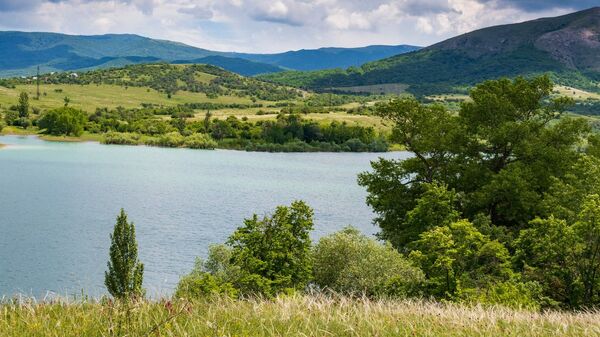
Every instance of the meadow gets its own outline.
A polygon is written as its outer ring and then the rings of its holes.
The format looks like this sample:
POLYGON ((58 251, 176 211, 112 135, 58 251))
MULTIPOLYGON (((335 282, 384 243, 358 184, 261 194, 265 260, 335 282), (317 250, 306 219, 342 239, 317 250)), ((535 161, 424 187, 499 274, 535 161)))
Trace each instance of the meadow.
POLYGON ((403 300, 374 300, 327 295, 295 295, 278 297, 272 300, 253 299, 237 300, 226 298, 215 298, 188 302, 183 300, 130 303, 129 314, 126 307, 109 301, 57 301, 41 303, 26 301, 21 303, 7 302, 0 306, 0 335, 7 337, 28 336, 250 336, 449 336, 600 336, 600 313, 596 311, 582 312, 535 312, 502 308, 403 300))
MULTIPOLYGON (((262 104, 263 108, 224 108, 212 111, 213 118, 225 120, 229 116, 240 118, 245 117, 252 121, 269 120, 274 120, 281 109, 273 106, 282 102, 275 101, 257 100, 253 101, 248 97, 241 97, 234 95, 229 95, 214 97, 209 97, 204 93, 180 90, 169 98, 163 93, 148 87, 125 87, 117 85, 97 84, 80 85, 76 84, 41 84, 40 89, 40 100, 31 99, 30 105, 45 111, 63 106, 65 97, 69 98, 69 106, 91 113, 95 112, 99 108, 113 109, 119 107, 130 109, 139 108, 144 104, 149 104, 158 106, 173 107, 180 105, 198 103, 229 104, 239 104, 243 105, 262 104)), ((384 127, 382 119, 372 115, 355 115, 349 114, 345 111, 337 111, 333 110, 326 113, 306 113, 307 118, 322 122, 346 122, 363 126, 384 127)), ((0 87, 0 109, 7 108, 17 103, 20 92, 26 92, 32 98, 36 97, 36 85, 18 85, 13 88, 0 87)), ((195 116, 188 120, 203 120, 207 110, 195 109, 195 116)), ((350 108, 358 106, 355 102, 341 106, 341 108, 350 108)), ((290 104, 303 104, 302 99, 289 101, 290 104)))

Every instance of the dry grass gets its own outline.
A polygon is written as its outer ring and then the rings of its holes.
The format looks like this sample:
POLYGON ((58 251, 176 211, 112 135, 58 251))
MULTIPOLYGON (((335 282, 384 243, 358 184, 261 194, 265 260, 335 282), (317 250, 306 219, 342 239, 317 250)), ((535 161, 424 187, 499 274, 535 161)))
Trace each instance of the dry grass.
POLYGON ((564 96, 570 97, 576 100, 585 100, 589 99, 600 100, 600 94, 586 91, 570 87, 558 85, 554 87, 554 92, 559 95, 564 96))
POLYGON ((408 301, 353 299, 342 297, 304 296, 294 296, 268 300, 254 300, 242 301, 226 299, 193 302, 175 301, 144 302, 133 305, 129 319, 124 308, 108 303, 101 304, 85 302, 70 303, 66 302, 6 304, 0 306, 0 336, 237 336, 600 336, 600 312, 567 313, 557 312, 538 313, 497 308, 470 307, 458 305, 408 301))

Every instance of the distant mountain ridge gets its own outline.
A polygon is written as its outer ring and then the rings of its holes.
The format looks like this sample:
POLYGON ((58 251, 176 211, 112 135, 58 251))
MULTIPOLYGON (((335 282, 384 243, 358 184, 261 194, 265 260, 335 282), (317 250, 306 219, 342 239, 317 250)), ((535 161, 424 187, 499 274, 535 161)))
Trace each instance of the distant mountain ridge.
POLYGON ((280 71, 288 69, 315 70, 332 67, 341 68, 360 65, 364 63, 418 48, 411 46, 374 46, 359 48, 327 48, 316 50, 305 50, 274 54, 250 54, 213 51, 166 40, 158 40, 131 34, 81 35, 70 35, 54 33, 3 31, 0 35, 0 76, 4 77, 34 74, 39 64, 42 72, 101 68, 159 61, 189 63, 203 61, 246 76, 280 71))
POLYGON ((331 47, 309 50, 305 49, 275 54, 234 54, 239 57, 260 62, 277 65, 285 68, 305 71, 338 68, 347 68, 353 66, 359 66, 365 63, 417 50, 421 47, 406 45, 390 46, 378 45, 356 48, 335 48, 331 47))
POLYGON ((416 51, 365 64, 359 69, 307 73, 289 72, 265 76, 264 78, 275 82, 313 88, 364 86, 395 83, 408 85, 408 90, 414 93, 441 92, 457 86, 470 85, 484 80, 506 76, 528 75, 550 73, 555 80, 564 84, 596 91, 600 91, 600 13, 600 6, 590 9, 552 18, 544 18, 521 23, 489 27, 464 34, 416 51))

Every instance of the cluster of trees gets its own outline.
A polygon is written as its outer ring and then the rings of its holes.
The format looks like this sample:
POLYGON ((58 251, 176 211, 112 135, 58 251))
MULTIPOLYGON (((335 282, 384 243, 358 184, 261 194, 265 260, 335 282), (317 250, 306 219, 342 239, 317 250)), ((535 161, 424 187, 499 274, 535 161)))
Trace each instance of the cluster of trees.
POLYGON ((175 297, 195 298, 222 295, 238 298, 258 295, 270 297, 310 289, 331 290, 350 295, 384 296, 389 295, 406 296, 419 294, 424 274, 389 244, 382 244, 361 234, 352 227, 323 238, 314 246, 311 241, 310 232, 313 228, 313 210, 302 201, 295 201, 289 207, 279 206, 272 215, 260 218, 256 215, 246 220, 229 238, 225 244, 211 246, 206 260, 198 259, 192 272, 181 279, 175 293, 175 297))
POLYGON ((600 163, 599 139, 584 120, 568 118, 562 114, 572 100, 565 98, 549 98, 553 86, 548 77, 528 79, 487 81, 477 86, 470 94, 471 99, 463 103, 458 114, 454 114, 439 106, 425 106, 410 98, 394 100, 378 106, 377 114, 395 123, 392 137, 415 155, 403 161, 381 159, 373 164, 373 171, 361 174, 358 182, 370 192, 367 201, 377 214, 375 222, 381 229, 379 236, 412 260, 425 274, 426 294, 443 299, 473 298, 479 301, 498 301, 550 307, 576 308, 597 306, 600 302, 600 186, 598 178, 600 163))
MULTIPOLYGON (((250 78, 246 78, 211 65, 194 64, 190 65, 172 65, 164 63, 157 63, 153 64, 145 64, 129 65, 122 68, 96 70, 79 73, 75 76, 70 72, 43 75, 41 81, 46 84, 77 84, 81 85, 100 84, 118 85, 125 87, 148 87, 171 96, 181 90, 185 91, 205 93, 208 97, 213 98, 225 95, 229 96, 250 97, 256 100, 267 100, 272 101, 296 99, 302 95, 300 91, 250 78)), ((27 79, 12 78, 10 84, 27 84, 27 79)))
POLYGON ((294 114, 286 115, 280 113, 275 121, 267 120, 253 123, 248 121, 238 119, 232 116, 224 120, 214 120, 209 123, 201 122, 199 127, 204 126, 214 139, 221 141, 222 147, 239 148, 253 150, 282 151, 316 151, 320 150, 337 151, 352 151, 356 152, 365 151, 382 152, 388 150, 388 144, 383 135, 377 134, 373 128, 336 122, 321 124, 314 121, 303 119, 301 115, 294 114))
POLYGON ((217 142, 219 147, 255 151, 291 151, 295 152, 316 151, 346 151, 361 152, 365 151, 382 152, 387 151, 388 144, 383 135, 377 134, 373 128, 336 122, 325 124, 303 119, 300 115, 294 114, 288 115, 280 114, 275 121, 264 121, 250 122, 245 118, 239 119, 233 115, 224 120, 213 118, 208 112, 203 120, 188 122, 185 116, 186 106, 169 110, 177 117, 170 120, 158 119, 149 109, 136 109, 130 110, 119 108, 114 110, 98 109, 89 119, 86 128, 91 133, 105 133, 105 142, 115 144, 132 144, 145 143, 153 146, 158 139, 158 144, 165 146, 160 140, 174 140, 184 137, 203 135, 217 142))
POLYGON ((39 109, 30 107, 28 94, 25 92, 21 92, 19 96, 18 102, 16 105, 10 106, 8 110, 4 111, 4 122, 8 125, 15 126, 19 126, 25 128, 29 128, 32 124, 30 118, 30 111, 37 115, 39 113, 39 109))
POLYGON ((189 122, 187 118, 194 117, 194 105, 182 105, 165 107, 149 105, 141 108, 129 109, 118 107, 114 109, 98 108, 91 116, 81 110, 70 107, 66 101, 63 107, 41 113, 38 109, 30 107, 27 93, 22 93, 17 104, 4 113, 5 124, 24 127, 37 126, 43 133, 54 135, 79 136, 84 132, 103 135, 103 142, 109 144, 141 144, 170 147, 182 147, 212 149, 218 146, 225 148, 254 151, 291 152, 325 151, 338 152, 343 151, 362 152, 366 151, 379 152, 387 151, 388 144, 384 135, 376 133, 373 128, 336 122, 325 124, 303 119, 299 114, 279 114, 276 120, 251 122, 246 118, 239 119, 233 116, 223 120, 213 118, 210 112, 206 113, 204 120, 189 122), (163 115, 170 115, 169 119, 162 118, 163 115))
POLYGON ((249 219, 222 245, 212 247, 207 260, 200 260, 192 272, 181 280, 175 295, 192 297, 222 294, 237 297, 255 294, 272 295, 315 288, 371 296, 410 296, 534 308, 594 308, 600 304, 600 137, 592 133, 583 120, 567 118, 561 114, 571 101, 565 98, 549 99, 553 83, 545 78, 486 81, 471 91, 471 100, 463 103, 457 115, 439 106, 424 106, 410 97, 378 105, 377 114, 395 123, 393 138, 414 153, 414 157, 401 161, 381 159, 373 164, 373 171, 362 173, 358 182, 369 191, 367 202, 378 213, 375 222, 381 229, 378 243, 350 229, 322 238, 315 246, 311 244, 308 233, 312 226, 312 212, 304 203, 296 202, 289 208, 280 206, 271 217, 249 219))

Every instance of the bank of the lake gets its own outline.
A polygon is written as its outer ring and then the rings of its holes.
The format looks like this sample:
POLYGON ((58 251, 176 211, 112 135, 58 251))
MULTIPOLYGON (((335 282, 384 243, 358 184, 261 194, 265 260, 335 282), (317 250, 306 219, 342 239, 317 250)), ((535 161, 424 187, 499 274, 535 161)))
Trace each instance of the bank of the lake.
POLYGON ((125 208, 136 225, 141 260, 146 264, 145 283, 150 295, 169 294, 181 275, 190 271, 196 256, 205 255, 209 244, 223 242, 231 232, 253 213, 263 214, 279 206, 300 198, 315 208, 315 239, 353 224, 367 234, 373 234, 378 230, 371 222, 374 215, 365 203, 366 192, 356 182, 357 173, 370 169, 370 161, 379 158, 406 158, 408 153, 267 153, 221 150, 211 151, 134 146, 103 145, 95 142, 48 142, 33 136, 0 136, 0 143, 9 145, 0 152, 0 184, 5 192, 0 194, 0 256, 4 256, 0 263, 0 297, 18 292, 38 296, 50 291, 65 295, 84 291, 91 295, 104 294, 103 279, 108 253, 109 237, 119 208, 125 208))
POLYGON ((328 142, 318 142, 308 143, 301 141, 294 141, 281 144, 277 143, 257 142, 246 140, 237 140, 227 139, 219 141, 215 141, 203 134, 196 134, 185 136, 175 132, 157 136, 142 135, 137 133, 121 132, 93 133, 85 131, 80 136, 43 134, 36 126, 25 129, 18 127, 10 126, 2 129, 0 135, 7 135, 36 136, 46 141, 63 142, 85 142, 90 141, 113 145, 143 145, 168 148, 215 149, 236 150, 254 152, 369 152, 378 153, 392 151, 400 151, 405 150, 398 144, 388 144, 384 142, 369 144, 364 144, 352 141, 344 144, 339 144, 328 142))

